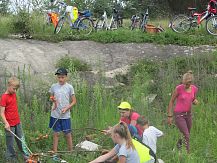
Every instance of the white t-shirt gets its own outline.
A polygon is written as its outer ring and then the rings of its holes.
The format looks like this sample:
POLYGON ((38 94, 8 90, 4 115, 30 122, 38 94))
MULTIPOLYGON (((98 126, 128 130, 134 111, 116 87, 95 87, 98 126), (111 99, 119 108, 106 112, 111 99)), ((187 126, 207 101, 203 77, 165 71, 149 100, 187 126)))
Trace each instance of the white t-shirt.
POLYGON ((153 126, 149 126, 149 128, 145 129, 143 133, 143 138, 142 142, 147 145, 152 149, 155 154, 156 154, 156 150, 157 138, 162 136, 163 134, 163 132, 153 126))
POLYGON ((70 110, 68 110, 65 114, 61 114, 63 108, 69 105, 72 95, 75 95, 73 86, 67 83, 63 84, 65 85, 61 85, 58 83, 52 85, 49 91, 52 95, 53 94, 57 101, 57 107, 56 109, 51 111, 51 115, 53 118, 64 119, 69 119, 71 117, 70 110))

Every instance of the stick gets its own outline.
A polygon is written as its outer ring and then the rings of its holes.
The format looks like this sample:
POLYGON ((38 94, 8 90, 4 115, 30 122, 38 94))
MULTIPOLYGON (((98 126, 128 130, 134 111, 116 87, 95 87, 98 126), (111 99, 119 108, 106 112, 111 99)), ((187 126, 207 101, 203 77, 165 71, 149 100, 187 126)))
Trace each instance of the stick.
POLYGON ((63 113, 61 112, 60 116, 58 116, 60 117, 56 119, 54 123, 49 130, 48 132, 47 130, 47 134, 39 136, 40 137, 37 137, 35 141, 38 141, 36 142, 43 140, 43 139, 47 139, 51 132, 51 128, 52 130, 53 128, 57 122, 61 117, 63 113))
MULTIPOLYGON (((62 116, 63 112, 62 114, 62 111, 59 117, 59 118, 56 119, 54 123, 51 127, 50 129, 54 129, 53 128, 57 122, 62 116)), ((51 131, 51 130, 46 134, 49 135, 51 131)))
POLYGON ((91 130, 98 131, 102 133, 105 133, 105 131, 99 129, 86 127, 87 128, 82 128, 72 129, 75 130, 86 130, 84 129, 91 130))
MULTIPOLYGON (((26 144, 26 142, 25 142, 14 133, 10 130, 6 130, 8 131, 13 135, 22 143, 26 146, 27 150, 31 153, 29 154, 33 154, 31 150, 30 150, 26 144)), ((2 125, 5 123, 1 122, 0 122, 2 125)))

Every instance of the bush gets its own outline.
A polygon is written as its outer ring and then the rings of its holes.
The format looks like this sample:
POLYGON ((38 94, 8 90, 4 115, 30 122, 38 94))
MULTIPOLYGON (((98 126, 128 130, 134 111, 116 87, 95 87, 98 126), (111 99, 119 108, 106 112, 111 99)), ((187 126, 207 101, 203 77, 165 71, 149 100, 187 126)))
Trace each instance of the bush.
POLYGON ((23 11, 21 10, 16 16, 15 15, 12 23, 13 27, 15 33, 28 34, 30 34, 32 32, 30 22, 31 19, 30 14, 25 11, 23 11))
POLYGON ((78 71, 86 71, 90 70, 90 66, 86 63, 83 61, 77 59, 73 57, 70 57, 66 55, 67 56, 62 57, 61 59, 57 61, 56 66, 56 68, 62 67, 67 69, 71 72, 78 71))

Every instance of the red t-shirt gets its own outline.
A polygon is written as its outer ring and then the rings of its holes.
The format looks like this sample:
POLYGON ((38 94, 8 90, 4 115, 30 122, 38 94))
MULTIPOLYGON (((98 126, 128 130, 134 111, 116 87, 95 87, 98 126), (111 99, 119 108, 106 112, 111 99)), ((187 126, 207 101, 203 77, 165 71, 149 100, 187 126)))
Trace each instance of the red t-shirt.
MULTIPOLYGON (((127 118, 123 117, 119 120, 122 122, 124 122, 129 125, 129 123, 130 125, 132 120, 138 121, 136 120, 141 116, 136 112, 132 112, 130 116, 130 118, 127 118)), ((143 131, 137 123, 135 127, 137 128, 139 136, 142 136, 143 132, 143 131)))
POLYGON ((1 97, 0 102, 0 106, 5 107, 5 115, 6 119, 8 122, 10 126, 14 126, 20 123, 20 118, 19 118, 17 102, 16 98, 16 94, 15 93, 13 94, 3 94, 1 97))

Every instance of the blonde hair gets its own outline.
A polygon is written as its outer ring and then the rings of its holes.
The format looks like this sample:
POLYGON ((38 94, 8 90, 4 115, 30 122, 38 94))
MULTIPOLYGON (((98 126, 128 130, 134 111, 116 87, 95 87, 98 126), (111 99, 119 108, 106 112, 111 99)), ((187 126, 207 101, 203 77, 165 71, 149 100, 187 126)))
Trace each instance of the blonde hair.
POLYGON ((193 72, 190 70, 188 72, 183 75, 183 79, 181 80, 185 81, 189 79, 192 81, 194 80, 193 72))
POLYGON ((127 125, 125 124, 127 123, 121 122, 120 123, 113 127, 113 131, 111 132, 116 133, 120 136, 120 137, 126 139, 126 147, 128 148, 132 147, 130 148, 135 149, 134 145, 133 144, 130 132, 127 125))
POLYGON ((8 82, 8 86, 16 86, 14 87, 18 88, 20 87, 20 83, 18 79, 19 78, 14 77, 10 77, 12 78, 9 78, 8 82))

